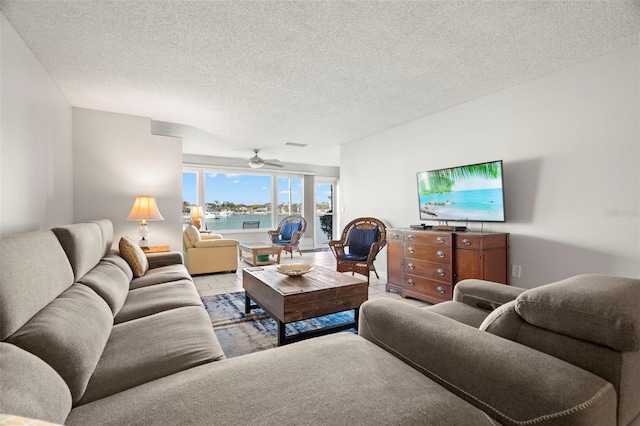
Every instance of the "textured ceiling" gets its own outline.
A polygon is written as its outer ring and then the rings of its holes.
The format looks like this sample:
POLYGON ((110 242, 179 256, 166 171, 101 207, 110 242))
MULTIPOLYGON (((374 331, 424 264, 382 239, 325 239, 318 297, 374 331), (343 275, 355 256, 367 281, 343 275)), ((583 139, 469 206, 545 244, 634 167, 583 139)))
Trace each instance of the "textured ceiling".
POLYGON ((640 30, 640 1, 125 1, 42 1, 0 1, 0 9, 62 90, 72 106, 145 116, 157 121, 163 133, 184 136, 184 153, 249 158, 252 148, 261 148, 263 157, 304 164, 339 165, 339 145, 637 43, 640 30), (305 148, 285 146, 287 142, 309 144, 305 148))

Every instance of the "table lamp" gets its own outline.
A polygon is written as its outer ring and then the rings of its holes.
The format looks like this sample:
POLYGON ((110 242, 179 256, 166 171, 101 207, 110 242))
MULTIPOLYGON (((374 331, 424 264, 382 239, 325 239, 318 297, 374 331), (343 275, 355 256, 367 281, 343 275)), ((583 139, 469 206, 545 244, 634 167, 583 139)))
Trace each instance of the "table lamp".
POLYGON ((158 209, 155 197, 149 196, 137 196, 134 202, 134 204, 127 218, 128 221, 140 220, 139 235, 142 237, 139 243, 140 247, 148 247, 148 241, 146 238, 149 233, 147 225, 147 221, 155 221, 164 220, 158 209))
POLYGON ((190 217, 191 215, 193 225, 200 230, 201 228, 201 223, 200 218, 206 217, 201 206, 190 206, 190 217))

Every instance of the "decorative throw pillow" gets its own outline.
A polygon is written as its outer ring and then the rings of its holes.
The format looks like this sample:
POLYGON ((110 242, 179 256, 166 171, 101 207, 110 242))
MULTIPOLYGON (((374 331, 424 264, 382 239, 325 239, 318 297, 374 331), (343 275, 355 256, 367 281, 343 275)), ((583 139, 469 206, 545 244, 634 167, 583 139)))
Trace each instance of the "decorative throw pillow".
POLYGON ((377 228, 367 229, 352 228, 349 233, 349 253, 361 256, 368 256, 373 243, 377 241, 379 233, 377 228))
POLYGON ((42 420, 35 419, 18 416, 6 414, 0 414, 0 426, 55 426, 59 425, 56 423, 52 423, 42 420))
POLYGON ((125 236, 120 239, 119 246, 120 255, 125 259, 131 268, 135 277, 143 276, 149 268, 149 264, 147 258, 141 248, 131 239, 125 236))
POLYGON ((292 239, 293 233, 299 231, 301 228, 301 223, 297 222, 286 222, 282 225, 281 232, 281 240, 289 241, 292 239))

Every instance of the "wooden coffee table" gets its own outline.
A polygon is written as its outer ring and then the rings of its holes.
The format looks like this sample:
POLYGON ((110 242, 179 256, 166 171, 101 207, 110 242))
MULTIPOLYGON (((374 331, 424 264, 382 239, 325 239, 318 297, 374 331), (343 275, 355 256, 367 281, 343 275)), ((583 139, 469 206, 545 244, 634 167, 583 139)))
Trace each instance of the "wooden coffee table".
POLYGON ((278 322, 278 346, 309 338, 357 327, 360 305, 368 300, 368 283, 360 279, 318 266, 312 271, 300 276, 288 276, 277 272, 276 265, 243 269, 243 287, 245 291, 245 313, 249 313, 251 309, 259 307, 278 322), (354 321, 340 324, 287 336, 285 330, 285 324, 352 309, 354 310, 354 321), (256 304, 251 304, 252 299, 256 304))
POLYGON ((241 255, 240 258, 247 263, 254 266, 265 265, 276 263, 280 263, 281 254, 283 246, 260 242, 240 242, 239 245, 241 255), (265 261, 261 261, 256 258, 259 256, 269 256, 269 259, 265 261), (276 259, 270 259, 271 254, 272 255, 276 256, 276 259))

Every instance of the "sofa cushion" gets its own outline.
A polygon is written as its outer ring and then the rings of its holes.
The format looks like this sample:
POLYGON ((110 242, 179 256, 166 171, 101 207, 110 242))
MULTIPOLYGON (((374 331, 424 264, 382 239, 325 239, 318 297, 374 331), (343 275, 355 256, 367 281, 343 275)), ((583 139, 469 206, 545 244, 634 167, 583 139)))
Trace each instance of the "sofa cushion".
POLYGON ((636 279, 596 275, 580 275, 568 279, 529 290, 523 293, 517 298, 516 311, 528 323, 572 337, 608 346, 619 351, 636 351, 640 349, 640 310, 637 305, 640 301, 640 280, 636 279))
POLYGON ((485 318, 479 327, 479 329, 502 337, 510 340, 517 341, 518 334, 524 323, 522 319, 517 313, 515 309, 516 301, 513 300, 498 307, 485 318))
POLYGON ((224 359, 224 354, 212 329, 210 318, 201 304, 197 307, 192 306, 173 309, 119 324, 114 326, 111 335, 80 404, 84 404, 204 363, 224 359))
POLYGON ((342 254, 338 255, 338 258, 342 260, 351 261, 365 261, 368 259, 368 255, 359 255, 348 253, 344 253, 346 254, 342 254))
POLYGON ((282 225, 281 230, 280 237, 279 241, 284 242, 288 242, 292 239, 293 233, 301 229, 301 222, 286 222, 282 225))
POLYGON ((67 420, 67 426, 95 424, 129 425, 181 424, 242 425, 420 425, 497 425, 485 413, 449 392, 397 358, 368 341, 350 333, 338 333, 219 362, 211 363, 156 380, 96 402, 75 408, 67 420))
POLYGON ((193 247, 198 241, 201 241, 201 237, 200 233, 196 227, 192 225, 187 228, 186 228, 184 232, 193 247))
POLYGON ((107 302, 114 316, 119 312, 123 305, 127 296, 130 281, 125 273, 117 266, 111 262, 101 261, 97 266, 79 280, 78 283, 86 285, 92 289, 107 302))
POLYGON ((96 223, 100 227, 102 235, 103 251, 102 256, 106 256, 112 248, 113 240, 113 225, 111 221, 107 219, 103 219, 99 220, 95 220, 90 223, 96 223))
POLYGON ((50 231, 37 231, 9 236, 0 238, 0 340, 4 340, 25 324, 29 319, 74 283, 73 272, 66 255, 56 236, 50 231))
POLYGON ((50 422, 63 423, 70 411, 72 405, 70 391, 63 379, 46 363, 34 355, 18 347, 8 343, 0 342, 0 369, 2 373, 0 383, 0 412, 46 420, 50 422))
POLYGON ((105 301, 86 285, 75 284, 46 306, 14 334, 9 337, 7 341, 37 356, 48 364, 63 378, 70 390, 74 403, 80 399, 101 355, 112 328, 113 320, 112 313, 105 301))
POLYGON ((133 278, 133 272, 131 268, 124 258, 121 257, 119 250, 112 249, 102 260, 102 261, 111 263, 118 267, 127 277, 130 282, 133 278))
POLYGON ((184 265, 180 264, 169 265, 148 270, 144 276, 133 279, 130 284, 130 290, 148 286, 181 280, 191 280, 191 277, 184 265))
POLYGON ((81 223, 53 228, 52 231, 57 237, 65 252, 73 269, 75 281, 79 279, 92 269, 100 261, 104 254, 103 236, 101 227, 96 223, 81 223))
POLYGON ((144 275, 149 268, 149 263, 142 249, 131 239, 125 236, 120 239, 119 246, 120 255, 124 258, 131 268, 133 272, 134 277, 140 277, 144 275))
POLYGON ((364 257, 366 258, 369 254, 370 250, 372 244, 377 241, 379 233, 378 228, 366 229, 352 228, 349 233, 349 240, 348 244, 349 248, 349 254, 364 257))
POLYGON ((456 301, 446 301, 432 306, 429 306, 425 308, 431 311, 455 320, 458 322, 477 328, 482 324, 488 314, 487 312, 470 306, 464 303, 456 301))
POLYGON ((114 320, 115 324, 150 315, 171 309, 184 306, 202 306, 202 302, 193 283, 188 280, 181 280, 172 282, 143 287, 129 291, 124 305, 114 320))

